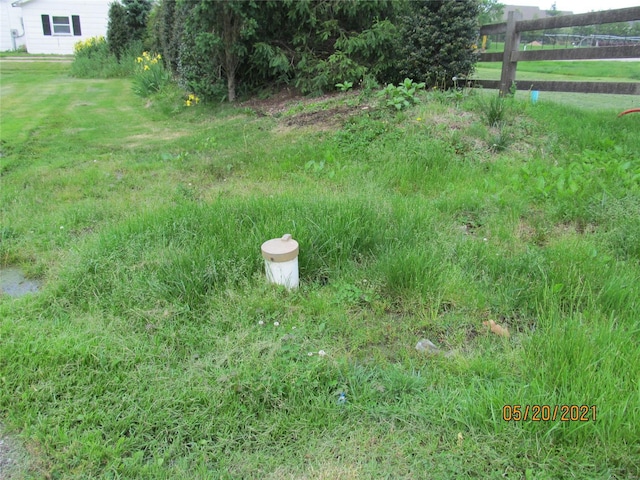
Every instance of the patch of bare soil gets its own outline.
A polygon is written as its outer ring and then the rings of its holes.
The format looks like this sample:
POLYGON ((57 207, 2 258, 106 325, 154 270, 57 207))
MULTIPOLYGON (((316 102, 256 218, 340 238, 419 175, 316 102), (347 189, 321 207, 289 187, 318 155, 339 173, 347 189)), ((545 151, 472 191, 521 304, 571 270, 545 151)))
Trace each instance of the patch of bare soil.
POLYGON ((328 130, 336 127, 342 124, 344 120, 357 111, 353 108, 346 105, 341 105, 330 109, 314 111, 304 112, 283 119, 283 124, 287 127, 307 127, 311 126, 318 130, 328 130))
POLYGON ((301 105, 306 105, 314 103, 322 103, 328 100, 338 97, 340 93, 331 93, 315 97, 308 97, 303 95, 295 89, 290 88, 286 88, 266 98, 262 98, 254 97, 246 101, 239 104, 239 106, 252 109, 260 116, 276 116, 285 112, 294 106, 301 105))
POLYGON ((267 116, 279 119, 281 129, 287 130, 299 127, 312 127, 318 130, 326 130, 334 128, 342 123, 345 119, 361 110, 362 107, 351 104, 348 100, 353 93, 331 93, 316 97, 306 97, 293 89, 285 89, 265 99, 253 98, 238 105, 252 110, 259 116, 267 116), (287 112, 300 109, 299 113, 286 114, 287 112))
POLYGON ((2 425, 0 425, 0 479, 5 480, 16 480, 24 477, 29 464, 27 454, 23 447, 12 437, 4 433, 2 425))

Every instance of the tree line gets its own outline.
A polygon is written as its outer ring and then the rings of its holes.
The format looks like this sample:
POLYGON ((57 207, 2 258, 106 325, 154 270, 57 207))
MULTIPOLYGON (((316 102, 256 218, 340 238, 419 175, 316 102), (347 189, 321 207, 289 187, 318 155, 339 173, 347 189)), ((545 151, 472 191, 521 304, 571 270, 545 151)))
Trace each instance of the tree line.
POLYGON ((109 47, 117 57, 130 40, 143 38, 147 49, 161 54, 166 67, 184 87, 204 98, 234 101, 238 95, 289 84, 304 93, 319 93, 334 89, 337 83, 368 86, 399 82, 407 78, 445 89, 455 85, 454 78, 472 75, 477 56, 477 38, 480 16, 495 8, 494 0, 170 0, 123 0, 111 4, 107 37, 109 47))

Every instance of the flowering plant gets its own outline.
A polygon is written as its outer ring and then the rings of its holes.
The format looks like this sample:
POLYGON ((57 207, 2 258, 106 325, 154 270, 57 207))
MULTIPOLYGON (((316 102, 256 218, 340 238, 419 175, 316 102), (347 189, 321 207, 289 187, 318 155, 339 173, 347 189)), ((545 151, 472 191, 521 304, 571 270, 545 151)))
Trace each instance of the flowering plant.
POLYGON ((161 55, 157 54, 153 55, 145 51, 136 60, 137 65, 133 80, 133 89, 136 94, 143 97, 147 97, 154 93, 158 92, 169 82, 170 78, 169 74, 165 69, 163 64, 161 55))
POLYGON ((189 94, 186 99, 184 104, 188 107, 190 107, 196 105, 200 102, 200 98, 194 94, 189 94))
POLYGON ((95 36, 76 42, 74 45, 74 55, 77 57, 85 57, 90 58, 94 54, 102 51, 106 51, 108 47, 104 36, 95 36))

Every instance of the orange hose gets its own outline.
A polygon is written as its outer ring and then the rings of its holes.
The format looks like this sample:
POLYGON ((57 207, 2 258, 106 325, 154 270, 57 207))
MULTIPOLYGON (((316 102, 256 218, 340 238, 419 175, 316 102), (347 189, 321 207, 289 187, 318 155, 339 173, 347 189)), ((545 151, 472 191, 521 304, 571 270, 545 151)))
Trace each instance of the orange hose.
POLYGON ((618 116, 618 117, 631 113, 640 113, 640 108, 634 108, 621 112, 618 116))

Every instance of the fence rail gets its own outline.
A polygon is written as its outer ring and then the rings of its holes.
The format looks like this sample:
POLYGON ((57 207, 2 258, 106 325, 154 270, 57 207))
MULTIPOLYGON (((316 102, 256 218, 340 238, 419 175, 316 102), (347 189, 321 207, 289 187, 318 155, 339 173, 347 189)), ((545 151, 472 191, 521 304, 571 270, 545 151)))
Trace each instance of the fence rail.
POLYGON ((521 61, 550 60, 584 60, 640 58, 640 45, 613 46, 529 51, 519 51, 520 37, 522 32, 553 29, 577 26, 596 25, 640 20, 640 6, 622 9, 573 15, 560 16, 524 21, 517 19, 516 12, 509 12, 508 20, 504 23, 482 26, 479 35, 488 35, 505 34, 504 52, 481 54, 479 61, 484 62, 503 62, 500 81, 482 80, 475 80, 473 85, 488 88, 498 88, 503 96, 508 93, 513 83, 518 83, 534 90, 594 93, 627 94, 640 95, 640 83, 628 82, 577 82, 555 81, 524 81, 516 82, 517 63, 521 61))

